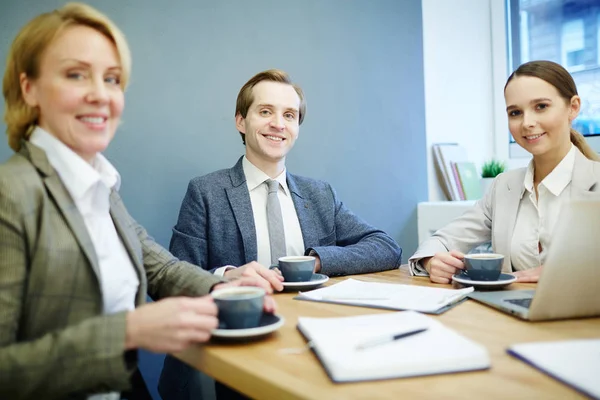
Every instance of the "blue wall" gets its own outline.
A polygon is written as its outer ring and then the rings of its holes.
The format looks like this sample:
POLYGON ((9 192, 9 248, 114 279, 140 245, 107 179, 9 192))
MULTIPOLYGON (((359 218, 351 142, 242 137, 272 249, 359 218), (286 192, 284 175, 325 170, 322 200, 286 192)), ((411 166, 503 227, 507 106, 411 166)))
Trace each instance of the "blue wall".
MULTIPOLYGON (((421 0, 253 0, 210 1, 206 0, 99 0, 88 2, 108 14, 127 35, 133 54, 133 76, 127 93, 124 121, 106 155, 122 173, 122 195, 131 213, 163 245, 167 246, 188 181, 193 177, 233 165, 244 149, 234 125, 233 116, 238 89, 255 73, 268 68, 283 68, 304 88, 308 103, 307 114, 295 147, 288 158, 287 168, 295 173, 329 181, 349 208, 370 222, 386 231, 404 247, 404 262, 417 247, 416 203, 426 200, 427 189, 421 0)), ((60 5, 65 1, 32 0, 0 1, 0 54, 4 60, 10 44, 21 25, 39 13, 60 5)), ((4 139, 0 144, 0 160, 6 159, 11 153, 4 139)))

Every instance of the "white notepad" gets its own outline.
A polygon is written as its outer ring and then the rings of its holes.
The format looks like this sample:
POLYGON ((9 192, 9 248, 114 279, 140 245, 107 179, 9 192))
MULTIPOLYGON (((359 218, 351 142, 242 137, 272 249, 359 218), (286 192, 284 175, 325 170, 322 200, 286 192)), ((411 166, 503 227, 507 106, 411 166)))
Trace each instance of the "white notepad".
POLYGON ((303 299, 353 305, 399 310, 411 310, 429 313, 434 313, 463 299, 475 289, 471 287, 461 289, 451 289, 399 284, 368 282, 364 282, 350 278, 339 283, 323 288, 300 293, 298 298, 303 299))
POLYGON ((411 311, 338 318, 314 318, 300 317, 297 328, 311 342, 311 346, 333 382, 345 382, 387 379, 485 369, 490 367, 490 359, 484 347, 464 337, 430 317, 411 311), (358 349, 359 345, 379 339, 419 328, 428 328, 424 332, 364 349, 358 349))
POLYGON ((566 384, 571 386, 589 396, 600 399, 600 339, 582 339, 576 340, 529 343, 513 345, 508 349, 508 353, 524 361, 566 384))

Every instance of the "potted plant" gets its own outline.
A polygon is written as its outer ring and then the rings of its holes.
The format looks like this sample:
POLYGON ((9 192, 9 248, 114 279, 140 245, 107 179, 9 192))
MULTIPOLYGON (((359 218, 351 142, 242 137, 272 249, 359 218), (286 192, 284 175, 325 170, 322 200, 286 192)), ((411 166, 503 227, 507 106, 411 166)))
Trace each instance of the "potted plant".
POLYGON ((482 172, 481 185, 482 193, 484 196, 491 185, 494 178, 505 170, 505 163, 495 159, 490 160, 485 162, 482 167, 482 172))

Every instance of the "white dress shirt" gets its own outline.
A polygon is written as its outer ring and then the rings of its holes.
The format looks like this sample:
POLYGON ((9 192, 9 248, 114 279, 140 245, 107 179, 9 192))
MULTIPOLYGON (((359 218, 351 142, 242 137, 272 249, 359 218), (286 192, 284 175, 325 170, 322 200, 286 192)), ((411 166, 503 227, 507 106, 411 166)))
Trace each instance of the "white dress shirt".
MULTIPOLYGON (((267 205, 268 191, 268 186, 266 182, 270 177, 253 164, 244 156, 242 162, 243 169, 247 185, 249 191, 255 226, 257 241, 257 262, 266 267, 272 266, 271 259, 270 244, 266 209, 267 205)), ((286 256, 292 256, 304 255, 305 250, 301 228, 291 194, 287 185, 286 176, 286 169, 275 179, 280 183, 279 187, 278 196, 282 213, 286 246, 286 256)), ((235 268, 234 266, 225 266, 216 269, 214 274, 222 277, 227 270, 235 268)))
POLYGON ((514 270, 524 270, 537 267, 544 264, 548 253, 548 249, 552 246, 554 228, 563 205, 570 200, 570 192, 569 187, 571 183, 575 159, 575 153, 579 150, 571 144, 571 149, 563 159, 538 185, 538 196, 536 197, 533 180, 534 176, 534 170, 533 159, 529 165, 524 180, 525 190, 520 202, 511 244, 511 262, 514 270))
POLYGON ((108 314, 135 309, 135 298, 139 284, 139 280, 131 260, 116 230, 109 212, 109 202, 110 188, 117 190, 120 184, 120 176, 114 167, 99 153, 90 165, 54 136, 37 126, 31 135, 30 142, 44 150, 51 165, 57 172, 74 201, 77 208, 82 216, 97 256, 100 273, 100 283, 103 300, 103 312, 108 314))
MULTIPOLYGON (((51 165, 55 169, 72 198, 83 219, 95 251, 100 272, 100 283, 103 300, 103 313, 108 314, 135 309, 135 298, 139 284, 139 279, 127 251, 119 237, 109 212, 110 206, 109 199, 111 187, 118 191, 120 184, 120 175, 108 160, 98 153, 90 165, 58 139, 41 128, 36 126, 30 138, 30 142, 44 150, 51 165)), ((121 397, 117 391, 88 396, 87 400, 117 400, 121 397)))
MULTIPOLYGON (((267 217, 267 210, 268 186, 266 182, 270 177, 254 165, 244 156, 242 163, 247 185, 249 190, 256 232, 257 242, 257 261, 262 265, 268 267, 272 265, 267 217)), ((286 169, 282 173, 274 179, 280 183, 279 187, 278 196, 281 208, 284 230, 286 246, 286 255, 291 256, 303 255, 305 249, 300 225, 291 194, 287 185, 286 176, 286 169)))

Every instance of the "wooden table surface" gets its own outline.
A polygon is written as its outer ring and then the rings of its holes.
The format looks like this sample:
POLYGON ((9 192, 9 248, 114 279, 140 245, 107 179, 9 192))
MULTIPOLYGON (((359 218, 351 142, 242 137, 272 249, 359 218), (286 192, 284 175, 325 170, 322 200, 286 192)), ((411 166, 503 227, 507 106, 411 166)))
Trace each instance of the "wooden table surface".
MULTIPOLYGON (((331 382, 315 355, 308 351, 298 354, 283 354, 279 349, 304 347, 307 342, 296 328, 298 317, 333 317, 394 312, 369 308, 293 300, 296 293, 282 293, 274 295, 279 306, 277 313, 285 318, 285 324, 276 332, 260 340, 247 343, 234 343, 212 342, 206 345, 189 348, 175 356, 210 376, 253 398, 262 399, 408 399, 473 398, 491 399, 510 398, 519 399, 528 398, 560 399, 583 398, 578 392, 506 354, 506 348, 512 344, 535 341, 547 341, 583 338, 600 338, 600 318, 596 318, 543 322, 526 322, 470 300, 465 302, 438 316, 432 316, 451 328, 486 347, 490 355, 492 365, 490 370, 410 378, 404 378, 382 381, 335 384, 331 382)), ((427 278, 411 277, 405 266, 400 269, 372 274, 351 276, 355 280, 433 286, 427 278)), ((511 284, 510 289, 536 288, 531 284, 511 284)), ((328 284, 339 282, 346 277, 331 279, 328 284)), ((438 287, 450 287, 450 285, 434 285, 438 287)))

